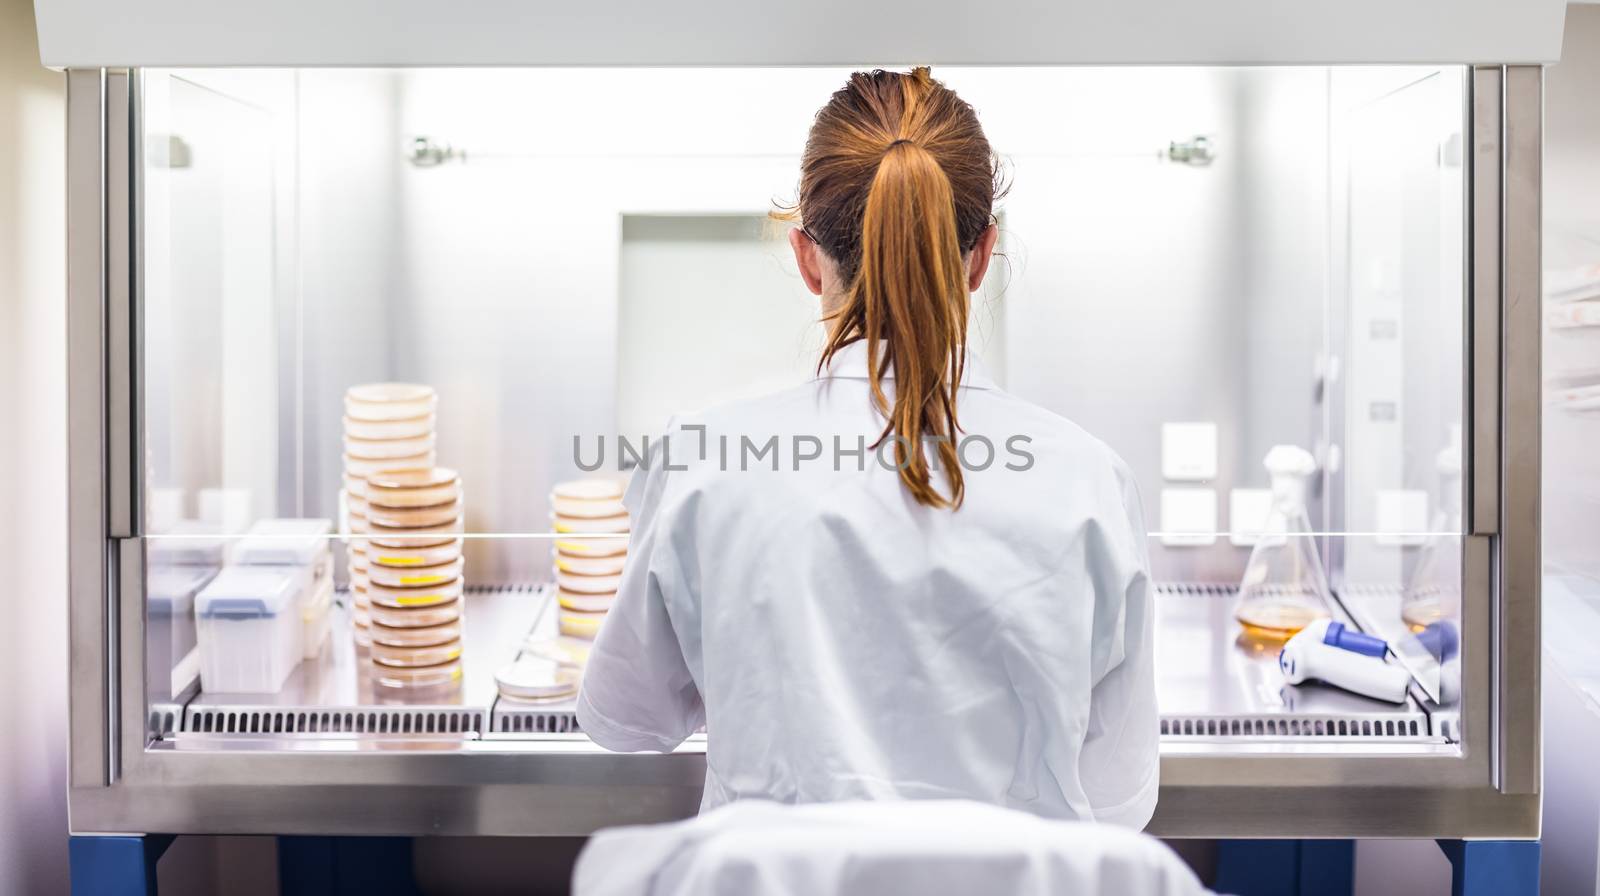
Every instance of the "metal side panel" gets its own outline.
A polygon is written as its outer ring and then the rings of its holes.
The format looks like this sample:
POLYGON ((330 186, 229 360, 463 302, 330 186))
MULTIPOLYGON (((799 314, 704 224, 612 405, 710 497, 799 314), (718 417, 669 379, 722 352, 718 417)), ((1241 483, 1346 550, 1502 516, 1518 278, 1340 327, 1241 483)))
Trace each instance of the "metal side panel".
POLYGON ((110 780, 110 702, 113 691, 108 660, 106 525, 104 352, 105 326, 104 212, 105 208, 105 75, 100 69, 68 71, 67 154, 67 326, 69 594, 69 723, 71 742, 68 779, 73 788, 105 786, 110 780))
POLYGON ((1510 66, 1505 69, 1505 151, 1502 332, 1502 475, 1498 617, 1496 621, 1499 701, 1498 783, 1503 792, 1515 794, 1537 794, 1540 783, 1540 707, 1541 459, 1541 223, 1542 69, 1534 66, 1510 66))

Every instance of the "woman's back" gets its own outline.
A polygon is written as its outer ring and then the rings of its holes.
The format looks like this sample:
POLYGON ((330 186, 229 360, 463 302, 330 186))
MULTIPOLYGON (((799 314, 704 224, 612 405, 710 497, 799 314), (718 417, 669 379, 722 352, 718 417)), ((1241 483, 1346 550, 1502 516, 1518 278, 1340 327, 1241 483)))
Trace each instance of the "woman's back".
POLYGON ((799 802, 871 798, 970 798, 1063 818, 1099 818, 1142 826, 1155 802, 1156 734, 1147 567, 1137 495, 1119 458, 1074 425, 997 389, 977 365, 970 365, 960 395, 966 500, 959 512, 919 505, 903 490, 891 455, 871 449, 883 426, 871 402, 863 350, 845 350, 816 382, 677 422, 628 493, 636 529, 625 582, 586 673, 579 722, 599 743, 617 749, 670 749, 704 722, 709 733, 706 807, 749 796, 799 802))

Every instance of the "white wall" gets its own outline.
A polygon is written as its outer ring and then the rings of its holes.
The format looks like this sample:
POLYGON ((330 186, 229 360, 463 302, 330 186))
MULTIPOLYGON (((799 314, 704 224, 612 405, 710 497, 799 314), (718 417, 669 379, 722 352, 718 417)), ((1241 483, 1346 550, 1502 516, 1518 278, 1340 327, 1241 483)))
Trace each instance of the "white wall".
POLYGON ((0 568, 6 569, 8 620, 0 629, 0 805, 0 894, 58 893, 67 891, 65 778, 66 622, 64 215, 64 77, 39 67, 30 0, 0 0, 0 404, 7 408, 0 445, 0 568))

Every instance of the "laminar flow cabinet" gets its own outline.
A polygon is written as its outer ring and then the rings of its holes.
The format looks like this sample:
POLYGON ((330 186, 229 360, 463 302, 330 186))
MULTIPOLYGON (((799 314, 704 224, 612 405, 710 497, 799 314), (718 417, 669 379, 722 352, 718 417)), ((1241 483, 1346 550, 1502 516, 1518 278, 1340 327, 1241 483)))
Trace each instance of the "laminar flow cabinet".
POLYGON ((791 196, 809 117, 853 66, 921 60, 976 105, 1014 186, 999 208, 1004 258, 974 305, 973 341, 1004 388, 1072 417, 1120 452, 1140 479, 1158 587, 1163 788, 1151 831, 1165 836, 1532 838, 1539 828, 1540 64, 1559 48, 1560 4, 1345 3, 1291 24, 1252 2, 994 9, 975 31, 922 9, 905 31, 888 12, 834 10, 856 26, 819 31, 718 2, 651 32, 661 14, 639 3, 635 17, 468 2, 438 29, 420 2, 377 12, 286 5, 40 2, 43 58, 68 72, 72 829, 76 832, 570 835, 694 813, 706 761, 703 737, 667 755, 607 754, 578 731, 569 702, 522 703, 498 696, 493 673, 554 627, 549 491, 583 473, 586 439, 658 431, 672 412, 804 377, 816 346, 815 317, 763 219, 773 197, 791 196), (459 682, 419 697, 375 686, 352 630, 342 399, 348 386, 385 380, 428 384, 437 397, 429 448, 461 477, 466 595, 459 682), (1340 622, 1382 637, 1413 680, 1403 704, 1283 680, 1273 646, 1252 641, 1233 618, 1234 592, 1260 534, 1268 448, 1300 445, 1317 460, 1307 507, 1340 622), (263 518, 327 518, 336 592, 329 636, 273 690, 213 693, 194 672, 196 612, 172 571, 237 561, 240 533, 263 518), (1431 616, 1406 612, 1431 593, 1431 616))

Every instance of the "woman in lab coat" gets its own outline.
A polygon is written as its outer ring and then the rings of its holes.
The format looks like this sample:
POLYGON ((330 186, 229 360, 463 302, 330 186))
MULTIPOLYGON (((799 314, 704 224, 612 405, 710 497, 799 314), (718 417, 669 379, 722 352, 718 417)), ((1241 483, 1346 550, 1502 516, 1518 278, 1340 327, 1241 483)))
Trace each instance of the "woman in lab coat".
POLYGON ((806 145, 791 244, 803 280, 820 299, 828 336, 815 379, 782 392, 677 419, 654 445, 625 495, 634 530, 621 586, 588 660, 576 711, 583 730, 602 746, 618 751, 670 751, 704 725, 708 764, 703 809, 748 797, 787 801, 966 798, 1061 817, 1143 826, 1154 811, 1158 761, 1149 571, 1139 499, 1129 471, 1112 451, 1073 423, 998 389, 966 347, 970 295, 984 277, 997 239, 991 207, 999 191, 998 165, 972 108, 923 70, 855 73, 818 114, 806 145))

